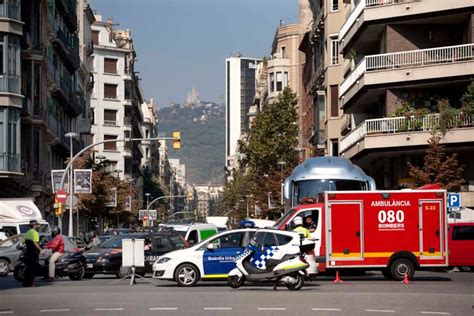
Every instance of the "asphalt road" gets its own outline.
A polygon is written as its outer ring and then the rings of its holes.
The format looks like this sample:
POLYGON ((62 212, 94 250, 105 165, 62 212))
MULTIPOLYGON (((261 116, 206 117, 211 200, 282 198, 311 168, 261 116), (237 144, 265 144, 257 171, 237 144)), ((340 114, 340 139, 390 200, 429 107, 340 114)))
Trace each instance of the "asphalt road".
POLYGON ((325 277, 305 284, 302 290, 293 293, 281 286, 276 292, 269 285, 248 285, 236 290, 231 289, 223 282, 203 282, 194 288, 181 288, 170 282, 156 281, 156 286, 141 280, 134 286, 129 286, 127 282, 110 285, 116 278, 105 276, 97 276, 90 280, 74 281, 65 278, 52 283, 39 283, 37 288, 22 288, 11 276, 0 280, 0 315, 168 315, 187 315, 191 314, 212 315, 268 315, 272 314, 285 315, 382 315, 390 314, 407 315, 474 315, 474 273, 464 273, 460 272, 444 273, 418 272, 414 281, 409 285, 404 285, 399 282, 386 280, 379 274, 374 272, 365 277, 345 277, 343 284, 333 286, 331 277, 325 277))

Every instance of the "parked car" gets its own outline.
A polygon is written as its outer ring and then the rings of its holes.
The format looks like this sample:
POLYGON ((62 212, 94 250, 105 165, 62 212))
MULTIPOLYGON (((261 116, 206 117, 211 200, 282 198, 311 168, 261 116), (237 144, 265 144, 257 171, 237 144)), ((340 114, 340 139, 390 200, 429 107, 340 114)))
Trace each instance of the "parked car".
POLYGON ((4 277, 8 275, 11 270, 12 272, 21 254, 21 251, 17 249, 17 246, 21 244, 21 239, 20 235, 15 235, 4 240, 0 242, 0 277, 4 277))
POLYGON ((462 270, 468 269, 472 272, 474 272, 474 222, 470 222, 466 223, 449 223, 449 236, 448 240, 449 258, 449 264, 452 269, 456 267, 462 270))
POLYGON ((153 278, 176 281, 179 286, 193 286, 200 280, 226 280, 229 272, 236 267, 235 259, 244 252, 257 228, 245 228, 226 231, 217 234, 189 248, 170 252, 158 259, 153 266, 153 278), (208 247, 211 243, 213 247, 208 247))
POLYGON ((144 251, 145 259, 145 267, 141 268, 137 267, 136 273, 142 275, 152 271, 152 266, 159 256, 171 251, 187 247, 187 243, 177 232, 171 231, 160 231, 156 232, 152 232, 129 234, 119 235, 115 236, 104 242, 98 247, 92 249, 84 253, 87 259, 86 277, 90 278, 97 274, 114 274, 121 279, 129 273, 129 269, 122 267, 122 241, 125 239, 144 239, 148 237, 151 242, 151 250, 144 251))

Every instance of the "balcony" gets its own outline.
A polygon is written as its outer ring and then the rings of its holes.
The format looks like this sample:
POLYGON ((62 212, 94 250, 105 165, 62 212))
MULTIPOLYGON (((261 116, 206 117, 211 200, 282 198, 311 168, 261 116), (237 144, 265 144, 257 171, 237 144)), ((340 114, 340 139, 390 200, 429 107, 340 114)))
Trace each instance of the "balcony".
POLYGON ((63 14, 64 21, 65 21, 68 26, 72 31, 76 31, 77 30, 77 26, 76 5, 76 1, 74 0, 57 0, 56 3, 57 7, 63 14))
POLYGON ((21 172, 21 159, 19 154, 0 153, 0 174, 4 172, 11 173, 16 173, 20 174, 21 172))
POLYGON ((21 7, 20 0, 5 0, 7 1, 2 1, 2 3, 0 3, 0 17, 3 17, 21 21, 21 7))
POLYGON ((104 125, 107 126, 117 126, 117 124, 116 120, 104 120, 104 125))
POLYGON ((362 35, 362 32, 371 32, 366 26, 370 25, 381 24, 394 19, 399 20, 405 20, 411 17, 418 18, 422 15, 436 14, 440 12, 447 11, 452 12, 456 10, 460 11, 465 10, 472 6, 472 0, 451 0, 447 1, 431 0, 360 0, 348 15, 339 33, 340 47, 341 52, 344 52, 356 38, 362 35))
POLYGON ((5 74, 0 75, 0 93, 9 93, 20 94, 20 78, 18 75, 14 74, 9 74, 3 73, 5 74))
POLYGON ((460 78, 464 77, 468 78, 472 76, 472 70, 474 66, 474 44, 460 45, 392 53, 385 54, 371 55, 364 57, 344 81, 340 84, 339 91, 342 106, 347 108, 347 104, 353 101, 352 99, 364 89, 365 90, 371 86, 391 85, 398 84, 402 85, 413 84, 413 82, 423 80, 437 80, 442 81, 454 77, 460 78))
POLYGON ((65 110, 69 112, 73 117, 77 116, 85 110, 82 106, 80 102, 80 96, 70 91, 69 96, 69 101, 70 102, 66 103, 65 110))
MULTIPOLYGON (((422 146, 427 144, 427 140, 430 138, 432 130, 440 127, 440 114, 431 114, 420 117, 400 117, 373 119, 366 120, 351 132, 340 140, 339 153, 349 159, 364 150, 413 146, 422 146)), ((462 143, 474 139, 474 117, 463 113, 459 113, 451 118, 446 125, 448 131, 443 139, 444 143, 462 143)))
POLYGON ((63 56, 67 56, 69 54, 69 50, 70 46, 69 39, 65 32, 60 28, 58 28, 56 32, 56 37, 54 40, 53 45, 59 49, 59 54, 60 52, 63 56))

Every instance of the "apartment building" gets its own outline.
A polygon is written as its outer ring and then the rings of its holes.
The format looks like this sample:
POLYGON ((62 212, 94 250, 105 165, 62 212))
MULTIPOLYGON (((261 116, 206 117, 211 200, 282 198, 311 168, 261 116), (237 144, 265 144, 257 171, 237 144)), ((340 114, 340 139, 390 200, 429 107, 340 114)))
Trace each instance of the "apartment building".
POLYGON ((452 108, 450 119, 446 124, 447 131, 442 140, 448 151, 458 153, 460 161, 465 166, 464 175, 466 182, 461 188, 463 206, 474 206, 474 161, 470 158, 474 153, 474 118, 461 109, 461 97, 474 77, 474 4, 472 0, 452 0, 448 1, 428 0, 362 0, 351 3, 351 10, 339 32, 339 50, 345 60, 344 79, 339 86, 338 97, 341 108, 351 116, 348 126, 349 133, 341 138, 338 150, 340 155, 352 160, 375 178, 379 188, 393 188, 410 183, 407 162, 420 165, 433 128, 441 125, 438 103, 442 99, 448 99, 452 108), (403 113, 402 108, 411 107, 411 113, 403 113))
POLYGON ((0 97, 0 184, 4 189, 0 192, 1 197, 34 197, 36 204, 48 219, 53 208, 53 201, 51 185, 51 169, 63 169, 71 150, 76 152, 84 147, 84 138, 75 138, 72 141, 74 147, 70 149, 70 140, 64 134, 71 132, 86 135, 89 131, 86 124, 81 130, 79 121, 83 118, 87 119, 87 86, 89 82, 86 53, 81 54, 84 47, 79 44, 88 36, 88 29, 82 27, 91 22, 90 9, 85 1, 80 1, 79 5, 73 0, 55 1, 9 0, 0 2, 0 13, 4 18, 0 19, 1 37, 3 41, 2 78, 0 97), (78 74, 80 66, 85 75, 82 79, 78 74))
POLYGON ((243 57, 240 54, 226 59, 226 86, 225 90, 226 124, 226 166, 228 173, 227 181, 231 178, 232 171, 238 164, 238 140, 248 131, 249 121, 248 112, 253 103, 256 89, 255 76, 257 67, 261 60, 259 59, 243 57))
MULTIPOLYGON (((92 40, 94 44, 93 63, 93 71, 95 83, 91 99, 91 108, 94 119, 91 132, 94 142, 117 139, 130 138, 139 138, 144 137, 142 130, 143 115, 142 110, 142 104, 144 103, 143 94, 138 84, 138 79, 134 71, 134 64, 136 57, 130 30, 113 30, 113 20, 103 21, 101 15, 95 15, 96 21, 92 26, 92 40)), ((139 174, 143 155, 143 146, 138 142, 110 142, 96 148, 98 155, 106 157, 109 162, 108 168, 112 172, 117 170, 122 178, 128 178, 139 174)))
POLYGON ((339 140, 344 129, 345 119, 339 105, 339 83, 342 82, 344 65, 343 60, 339 53, 339 33, 350 5, 341 0, 308 0, 313 16, 313 22, 311 28, 306 30, 301 38, 300 49, 305 55, 302 74, 303 85, 303 106, 306 110, 306 120, 302 123, 304 147, 311 144, 318 155, 330 155, 337 156, 339 151, 339 140))

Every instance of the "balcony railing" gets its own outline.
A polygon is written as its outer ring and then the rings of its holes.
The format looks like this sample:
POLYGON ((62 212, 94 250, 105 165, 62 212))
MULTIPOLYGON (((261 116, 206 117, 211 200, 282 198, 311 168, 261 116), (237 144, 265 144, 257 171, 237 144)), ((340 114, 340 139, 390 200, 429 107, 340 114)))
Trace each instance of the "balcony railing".
POLYGON ((0 171, 15 172, 21 172, 21 159, 19 154, 0 153, 0 171))
POLYGON ((19 94, 20 92, 20 78, 18 75, 14 74, 5 74, 5 73, 0 75, 0 92, 6 92, 19 94))
POLYGON ((428 66, 440 64, 444 64, 474 60, 474 44, 465 44, 463 45, 449 46, 443 47, 392 53, 372 55, 370 55, 363 58, 348 77, 340 84, 340 96, 346 93, 349 88, 366 72, 382 70, 388 70, 428 66))
POLYGON ((365 8, 371 8, 383 6, 409 2, 413 2, 415 0, 360 0, 356 5, 353 10, 348 13, 346 20, 341 29, 339 34, 339 38, 343 38, 347 33, 351 27, 357 20, 365 8))
MULTIPOLYGON (((423 131, 427 132, 439 128, 441 123, 439 114, 431 114, 420 117, 399 117, 372 119, 366 120, 345 137, 341 138, 340 145, 340 152, 342 153, 368 135, 378 135, 393 134, 405 132, 412 132, 423 131)), ((460 113, 453 116, 446 122, 446 129, 469 127, 474 127, 474 121, 472 116, 464 113, 460 113)))
POLYGON ((58 38, 64 46, 67 51, 70 47, 70 45, 69 40, 67 36, 62 29, 59 28, 57 31, 57 36, 58 38))
POLYGON ((111 126, 115 126, 117 125, 116 120, 104 120, 104 125, 111 126))
POLYGON ((17 20, 21 20, 21 7, 20 0, 7 0, 2 2, 0 5, 0 15, 1 17, 5 17, 17 20))

